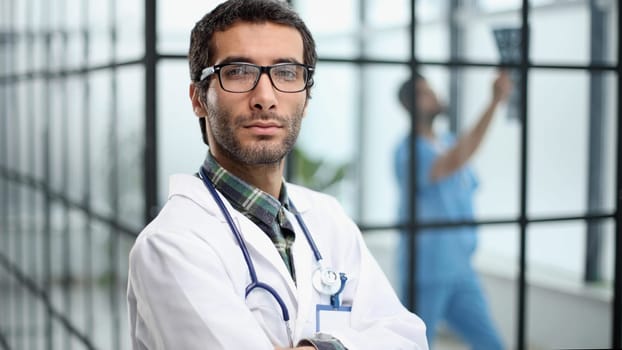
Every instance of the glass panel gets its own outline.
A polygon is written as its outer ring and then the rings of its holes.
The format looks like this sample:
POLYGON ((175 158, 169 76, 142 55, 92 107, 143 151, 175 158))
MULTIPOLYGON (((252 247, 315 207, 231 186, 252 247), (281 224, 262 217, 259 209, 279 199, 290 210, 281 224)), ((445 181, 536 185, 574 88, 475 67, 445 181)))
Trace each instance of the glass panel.
POLYGON ((67 113, 67 96, 64 81, 57 79, 52 79, 47 85, 50 102, 49 109, 45 116, 47 118, 49 143, 46 147, 49 147, 47 155, 50 158, 46 160, 49 167, 50 174, 50 178, 46 179, 51 189, 57 192, 62 192, 65 187, 66 149, 65 150, 66 132, 65 132, 67 113))
POLYGON ((192 110, 191 102, 188 96, 188 89, 190 82, 187 63, 184 59, 174 61, 162 61, 158 67, 158 80, 167 82, 158 86, 158 109, 157 132, 159 161, 158 165, 159 193, 159 203, 163 204, 168 196, 168 179, 170 175, 177 173, 193 174, 197 172, 204 159, 207 149, 202 140, 199 123, 192 110))
POLYGON ((83 291, 89 280, 89 272, 86 270, 85 257, 88 252, 84 250, 87 233, 85 231, 87 216, 80 210, 73 209, 69 211, 69 242, 64 242, 69 249, 69 255, 68 259, 71 273, 70 279, 71 283, 70 294, 71 306, 71 314, 69 315, 73 323, 81 332, 86 333, 86 314, 84 309, 85 301, 85 294, 83 291))
POLYGON ((408 35, 410 20, 410 1, 404 0, 376 0, 365 3, 366 7, 365 12, 365 23, 364 30, 361 31, 363 43, 362 47, 366 56, 391 59, 397 59, 406 60, 410 58, 410 39, 408 35))
POLYGON ((43 34, 39 32, 35 32, 32 44, 32 51, 29 52, 29 57, 28 59, 32 60, 32 66, 27 68, 31 71, 35 72, 45 70, 48 64, 47 59, 48 55, 46 49, 45 38, 43 34))
POLYGON ((46 282, 45 272, 47 267, 47 263, 44 259, 45 255, 44 251, 46 248, 44 241, 44 235, 46 235, 44 224, 45 218, 45 194, 41 191, 34 191, 34 206, 30 208, 32 211, 31 215, 35 222, 35 230, 33 231, 32 240, 33 241, 32 250, 34 257, 33 261, 35 274, 33 274, 35 283, 41 288, 46 282))
POLYGON ((8 52, 13 52, 12 56, 13 60, 9 61, 4 61, 13 66, 11 70, 13 74, 19 74, 25 72, 30 68, 28 65, 28 47, 27 24, 28 26, 27 20, 28 16, 26 2, 25 1, 13 3, 13 6, 7 6, 8 8, 12 7, 13 13, 8 24, 11 26, 11 29, 3 33, 7 39, 3 44, 6 45, 12 42, 14 46, 8 48, 8 52))
POLYGON ((60 201, 54 201, 51 203, 50 230, 49 245, 46 246, 49 256, 49 261, 44 262, 49 265, 48 267, 51 274, 49 283, 54 287, 50 290, 50 302, 55 309, 62 312, 64 306, 62 293, 64 291, 59 287, 63 285, 61 282, 65 279, 63 262, 64 256, 63 244, 67 221, 66 208, 62 205, 60 201))
POLYGON ((581 214, 589 210, 614 210, 614 200, 615 138, 616 123, 615 110, 616 99, 615 74, 597 73, 590 75, 583 71, 566 71, 534 70, 530 76, 529 115, 529 151, 528 212, 532 215, 574 215, 581 214), (597 93, 590 103, 590 82, 597 93), (593 181, 591 194, 588 185, 589 181, 593 181), (594 132, 594 137, 590 140, 590 132, 594 132), (555 130, 563 130, 563 132, 551 132, 555 130))
POLYGON ((3 108, 5 115, 3 123, 4 131, 2 146, 6 148, 2 155, 6 158, 2 161, 6 167, 14 171, 17 163, 17 156, 16 152, 8 151, 17 148, 19 143, 18 136, 11 130, 17 130, 18 124, 17 118, 8 118, 8 116, 17 114, 17 109, 18 107, 15 103, 15 88, 9 85, 5 85, 0 91, 1 97, 3 101, 3 108))
POLYGON ((385 275, 386 275, 391 284, 398 295, 401 294, 399 283, 400 276, 403 272, 404 268, 400 266, 397 259, 395 257, 399 242, 399 233, 394 230, 388 230, 384 231, 363 231, 363 238, 371 253, 377 261, 385 275))
POLYGON ((144 70, 142 66, 129 66, 120 68, 117 72, 117 99, 118 121, 117 129, 118 135, 118 166, 119 171, 117 175, 119 206, 119 219, 123 222, 132 226, 138 227, 143 224, 144 216, 144 188, 143 184, 144 178, 144 116, 144 70))
POLYGON ((48 3, 50 2, 43 0, 33 0, 29 9, 30 13, 29 18, 29 27, 33 34, 33 50, 28 54, 33 61, 33 65, 27 69, 34 71, 40 71, 46 66, 48 61, 45 46, 45 31, 47 27, 47 23, 49 22, 49 14, 47 13, 48 3))
MULTIPOLYGON (((450 55, 449 48, 450 44, 448 14, 448 1, 440 1, 426 0, 424 1, 417 1, 415 10, 417 25, 415 29, 415 53, 417 58, 421 60, 448 60, 450 55)), ((409 25, 408 20, 405 26, 409 25)))
MULTIPOLYGON (((515 106, 508 104, 507 100, 498 105, 494 112, 492 121, 483 137, 482 142, 476 150, 470 161, 476 177, 477 187, 474 198, 475 217, 480 220, 515 218, 519 212, 520 156, 520 145, 521 125, 515 117, 515 106)), ((496 69, 480 68, 472 68, 454 72, 455 76, 450 75, 450 79, 456 79, 458 83, 456 94, 456 122, 458 129, 458 135, 464 135, 472 130, 482 118, 485 111, 492 101, 493 85, 498 76, 496 69)), ((452 111, 452 107, 448 104, 447 111, 452 111)), ((515 84, 512 89, 519 89, 515 84)), ((451 120, 448 126, 451 130, 451 120)))
POLYGON ((363 32, 360 27, 360 1, 350 0, 345 0, 336 2, 331 0, 311 1, 293 0, 294 7, 305 22, 315 39, 319 57, 355 57, 359 55, 364 37, 363 32))
POLYGON ((462 57, 469 60, 496 63, 500 61, 508 61, 519 62, 521 55, 521 0, 508 0, 506 1, 484 1, 479 8, 467 5, 456 8, 454 16, 456 29, 454 33, 456 42, 456 57, 462 57))
POLYGON ((16 109, 14 114, 8 114, 15 116, 16 128, 11 130, 17 137, 18 142, 16 145, 15 152, 19 159, 15 170, 24 175, 29 174, 29 161, 32 150, 30 146, 32 141, 31 134, 32 126, 30 122, 28 113, 30 108, 28 98, 31 85, 28 81, 21 81, 12 86, 14 93, 13 101, 15 102, 16 109))
POLYGON ((98 65, 107 63, 111 60, 112 48, 112 44, 110 34, 111 17, 110 8, 110 4, 106 1, 89 1, 88 5, 89 15, 89 19, 88 23, 89 29, 89 65, 98 65))
POLYGON ((407 276, 407 252, 406 237, 402 236, 397 239, 394 251, 398 289, 405 300, 406 278, 414 278, 417 298, 415 312, 425 321, 429 331, 429 342, 437 349, 455 349, 514 348, 517 312, 516 307, 517 290, 516 286, 518 246, 518 227, 514 225, 496 225, 494 226, 481 226, 476 234, 479 242, 475 251, 465 248, 465 237, 459 228, 426 229, 418 232, 416 259, 417 276, 407 276), (478 319, 478 325, 486 330, 487 335, 475 334, 473 329, 468 327, 474 319, 478 319), (440 304, 447 306, 441 311, 432 306, 440 304))
POLYGON ((409 117, 399 102, 398 93, 399 88, 409 75, 407 67, 402 65, 374 65, 365 67, 360 77, 362 89, 359 98, 361 120, 356 123, 353 129, 357 138, 356 150, 360 157, 359 173, 361 204, 360 220, 366 224, 384 224, 394 221, 398 210, 398 193, 404 193, 403 188, 397 188, 394 184, 400 175, 395 173, 396 150, 404 137, 409 133, 409 117), (397 192, 388 191, 389 188, 397 192))
POLYGON ((196 22, 200 20, 204 14, 210 11, 219 4, 223 0, 186 0, 182 2, 171 0, 163 0, 158 1, 157 12, 157 25, 158 51, 165 53, 187 54, 189 46, 190 33, 196 22))
MULTIPOLYGON (((116 0, 117 49, 117 60, 132 59, 140 58, 144 52, 144 2, 138 1, 134 1, 116 0)), ((162 2, 161 0, 158 4, 159 6, 162 2)), ((177 4, 183 4, 184 2, 177 4)))
POLYGON ((358 160, 358 156, 364 154, 358 148, 358 121, 361 111, 358 101, 361 97, 361 70, 352 65, 320 63, 317 67, 312 95, 297 143, 297 162, 301 162, 294 166, 294 177, 289 180, 336 196, 347 212, 357 220, 360 219, 358 206, 360 195, 356 168, 358 160), (316 164, 317 169, 302 168, 305 163, 310 164, 316 164), (331 142, 318 142, 318 140, 331 140, 331 142))
POLYGON ((45 136, 46 121, 49 113, 49 107, 47 104, 46 95, 49 91, 44 80, 40 79, 35 79, 33 82, 33 90, 30 95, 30 103, 34 112, 32 128, 31 131, 33 136, 31 140, 34 150, 34 169, 32 169, 32 175, 35 179, 39 180, 43 179, 44 173, 44 167, 46 156, 48 146, 44 144, 45 136))
POLYGON ((109 160, 112 153, 111 140, 112 127, 111 122, 111 108, 113 108, 113 103, 111 87, 111 71, 105 71, 98 71, 90 75, 90 94, 89 98, 90 104, 90 109, 88 117, 90 120, 90 133, 89 137, 90 149, 90 172, 91 198, 93 210, 97 213, 103 215, 112 215, 112 194, 110 190, 110 178, 112 175, 109 160))
POLYGON ((68 100, 72 102, 67 105, 67 125, 63 126, 67 129, 67 136, 68 152, 67 157, 68 167, 66 195, 75 202, 82 202, 85 196, 86 189, 85 168, 85 153, 88 148, 84 146, 89 140, 85 132, 85 124, 88 116, 84 115, 85 109, 85 87, 86 79, 82 76, 68 78, 66 82, 67 86, 68 100))
POLYGON ((473 265, 480 280, 484 298, 490 308, 490 317, 497 334, 505 348, 515 348, 517 313, 517 299, 518 295, 517 286, 518 265, 518 226, 510 225, 495 225, 493 226, 480 226, 478 230, 478 242, 477 249, 473 257, 473 265))
MULTIPOLYGON (((609 348, 612 311, 611 299, 612 295, 611 285, 598 284, 587 286, 583 280, 585 258, 586 223, 579 221, 530 225, 528 232, 528 281, 529 285, 528 296, 527 325, 528 343, 535 348, 609 348), (574 322, 568 320, 589 320, 589 322, 574 322), (559 249, 561 242, 563 242, 563 249, 559 249)), ((606 225, 607 237, 611 238, 613 225, 606 225)), ((611 257, 610 251, 599 258, 611 257)))
POLYGON ((530 22, 532 29, 530 40, 531 59, 535 63, 544 63, 587 64, 593 62, 615 64, 617 49, 618 21, 616 17, 618 2, 613 0, 593 1, 580 0, 576 1, 557 1, 539 5, 531 3, 530 22), (593 54, 592 58, 591 50, 595 50, 593 54))
POLYGON ((33 131, 35 130, 34 112, 35 113, 33 104, 34 100, 34 84, 31 80, 23 82, 17 86, 19 89, 17 99, 20 106, 20 118, 15 118, 20 120, 20 136, 21 143, 18 151, 20 154, 20 172, 25 175, 32 176, 34 155, 39 150, 35 148, 36 143, 35 143, 33 131))
POLYGON ((67 67, 77 68, 85 64, 84 45, 84 37, 82 32, 83 24, 87 21, 84 17, 84 0, 64 0, 64 7, 66 11, 64 18, 63 29, 67 46, 64 52, 64 58, 67 67))

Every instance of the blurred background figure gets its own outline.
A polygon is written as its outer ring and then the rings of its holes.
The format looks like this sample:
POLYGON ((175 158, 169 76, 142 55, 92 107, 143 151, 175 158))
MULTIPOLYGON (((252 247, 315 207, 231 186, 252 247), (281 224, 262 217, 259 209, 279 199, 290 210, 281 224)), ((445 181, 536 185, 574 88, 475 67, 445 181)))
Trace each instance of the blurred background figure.
MULTIPOLYGON (((410 190, 409 158, 410 136, 405 137, 397 148, 394 161, 395 172, 400 189, 399 218, 404 222, 408 221, 409 196, 416 195, 416 219, 420 223, 444 221, 473 221, 473 194, 479 184, 469 163, 482 141, 493 119, 498 105, 507 98, 513 87, 507 72, 500 72, 492 85, 492 98, 482 114, 470 130, 457 137, 450 133, 438 134, 433 129, 434 119, 443 112, 444 107, 424 77, 418 74, 404 82, 399 89, 399 102, 416 118, 413 122, 416 134, 415 147, 416 191, 410 190)), ((503 344, 491 318, 485 296, 476 272, 472 266, 471 259, 477 245, 476 230, 475 226, 458 226, 419 230, 416 237, 416 253, 415 300, 416 310, 426 323, 429 344, 432 345, 440 321, 446 321, 450 329, 454 331, 474 349, 503 349, 503 344)), ((407 245, 407 233, 401 235, 402 242, 399 246, 398 263, 402 296, 406 297, 407 245)))

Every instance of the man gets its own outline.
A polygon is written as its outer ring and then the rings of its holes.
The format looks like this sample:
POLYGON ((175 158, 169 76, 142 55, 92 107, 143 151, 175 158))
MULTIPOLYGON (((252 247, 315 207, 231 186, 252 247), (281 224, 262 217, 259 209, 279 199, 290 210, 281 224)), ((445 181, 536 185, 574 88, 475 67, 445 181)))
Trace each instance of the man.
MULTIPOLYGON (((415 144, 416 154, 416 191, 410 191, 409 155, 410 138, 406 137, 399 145, 395 153, 395 172, 400 188, 400 220, 408 220, 409 197, 415 193, 417 219, 418 223, 473 220, 473 193, 477 186, 476 178, 468 163, 478 148, 489 127, 499 103, 507 98, 512 87, 507 73, 502 72, 494 82, 492 99, 473 128, 456 139, 453 135, 437 135, 433 128, 434 119, 443 111, 443 107, 425 79, 420 75, 403 83, 399 91, 400 102, 409 111, 416 107, 416 121, 414 126, 417 137, 415 144)), ((471 258, 476 246, 476 233, 474 227, 462 226, 419 230, 416 237, 416 312, 426 322, 428 343, 432 346, 438 324, 442 319, 474 349, 503 349, 502 342, 494 327, 482 289, 476 273, 471 264, 471 258)), ((406 267, 407 234, 403 232, 398 257, 398 266, 406 267)), ((406 296, 406 275, 402 272, 402 295, 406 296)))
POLYGON ((210 148, 198 175, 178 175, 171 178, 169 200, 156 218, 140 234, 130 254, 128 298, 133 349, 281 349, 294 347, 302 349, 427 349, 425 327, 419 318, 404 308, 365 245, 359 230, 332 198, 283 181, 284 159, 295 143, 308 102, 316 56, 314 41, 302 20, 285 3, 274 0, 229 0, 200 19, 192 31, 189 55, 191 79, 190 94, 194 113, 200 119, 204 140, 210 148))

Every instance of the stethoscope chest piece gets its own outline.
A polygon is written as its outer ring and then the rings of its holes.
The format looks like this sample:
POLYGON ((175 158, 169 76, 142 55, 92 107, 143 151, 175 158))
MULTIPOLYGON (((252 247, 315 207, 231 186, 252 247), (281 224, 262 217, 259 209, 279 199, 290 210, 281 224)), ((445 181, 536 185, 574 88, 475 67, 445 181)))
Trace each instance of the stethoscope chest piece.
POLYGON ((314 287, 320 294, 327 295, 332 295, 336 293, 340 290, 341 286, 341 282, 339 274, 332 270, 324 267, 321 267, 315 270, 312 278, 312 282, 314 287))

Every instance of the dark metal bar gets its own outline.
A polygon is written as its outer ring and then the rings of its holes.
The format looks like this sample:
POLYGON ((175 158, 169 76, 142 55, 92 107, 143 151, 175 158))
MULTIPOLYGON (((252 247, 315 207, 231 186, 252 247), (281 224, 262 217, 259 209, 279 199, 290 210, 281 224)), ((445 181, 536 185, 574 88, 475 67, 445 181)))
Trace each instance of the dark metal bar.
MULTIPOLYGON (((43 239, 42 243, 44 248, 42 253, 43 257, 43 299, 50 301, 49 293, 52 287, 52 272, 51 267, 52 263, 50 247, 52 230, 51 223, 51 212, 52 198, 49 191, 44 192, 44 200, 43 239)), ((51 178, 51 143, 50 134, 51 125, 49 113, 45 113, 42 117, 42 125, 43 129, 42 146, 41 154, 43 154, 43 178, 46 181, 51 178)), ((53 315, 52 308, 48 306, 45 322, 45 347, 49 350, 53 350, 54 339, 53 328, 53 315)), ((51 102, 50 91, 52 91, 52 83, 50 78, 46 76, 45 83, 43 105, 45 111, 51 111, 51 102)), ((46 35, 45 40, 45 57, 52 58, 51 35, 46 35)), ((50 13, 50 4, 44 1, 42 13, 50 13)), ((48 71, 51 61, 47 60, 48 71)), ((47 21, 45 25, 49 25, 47 21)))
MULTIPOLYGON (((448 107, 449 127, 451 132, 455 135, 457 135, 460 128, 460 121, 458 117, 459 107, 461 103, 459 89, 459 85, 462 73, 458 67, 451 67, 449 78, 449 103, 448 107)), ((460 4, 460 0, 450 0, 448 19, 449 35, 450 61, 454 61, 459 60, 462 53, 462 47, 463 38, 462 31, 457 22, 454 14, 459 10, 460 4)))
MULTIPOLYGON (((10 149, 8 133, 8 117, 10 114, 7 93, 8 87, 3 87, 0 91, 0 109, 2 113, 0 120, 0 164, 5 167, 10 165, 8 149, 10 149)), ((0 248, 1 253, 9 254, 11 245, 9 224, 8 224, 10 196, 10 185, 8 180, 0 182, 2 204, 0 207, 0 216, 2 227, 0 231, 0 235, 2 235, 2 245, 0 248)), ((11 336, 12 315, 11 309, 13 289, 10 283, 7 283, 6 311, 1 313, 4 320, 3 325, 7 328, 1 332, 6 332, 6 338, 2 337, 8 349, 11 336)), ((4 21, 8 22, 8 18, 11 14, 8 3, 3 3, 2 10, 0 17, 4 21)), ((0 69, 4 72, 8 72, 8 64, 5 60, 6 55, 0 55, 0 69)), ((3 50, 10 52, 11 39, 0 42, 3 50)))
MULTIPOLYGON (((419 65, 455 67, 470 67, 493 68, 497 67, 520 68, 521 62, 516 63, 510 62, 506 63, 479 61, 470 60, 468 59, 458 58, 455 60, 446 61, 426 60, 418 60, 419 65)), ((584 65, 561 63, 557 64, 553 63, 541 64, 528 62, 528 68, 559 70, 580 70, 603 71, 615 71, 617 66, 612 64, 604 63, 593 63, 584 65)), ((390 59, 367 58, 362 56, 349 58, 323 56, 318 58, 318 62, 356 64, 366 64, 407 65, 409 61, 390 59)), ((187 59, 187 55, 183 54, 159 54, 158 59, 187 59)))
MULTIPOLYGON (((424 223, 416 223, 415 227, 418 229, 439 228, 445 228, 471 226, 475 226, 512 225, 520 222, 520 218, 511 218, 507 219, 487 220, 470 220, 448 221, 427 221, 424 223)), ((539 223, 561 222, 574 221, 596 222, 615 218, 615 214, 609 213, 604 213, 600 214, 592 214, 568 216, 550 217, 530 218, 525 220, 526 224, 539 223)), ((368 225, 357 223, 357 226, 363 231, 402 230, 407 230, 412 226, 407 223, 382 225, 368 225)))
MULTIPOLYGON (((70 319, 72 312, 71 290, 70 289, 72 281, 71 264, 71 238, 70 209, 64 202, 61 208, 63 212, 62 217, 61 247, 62 257, 61 261, 62 277, 62 283, 61 287, 62 295, 62 308, 64 315, 70 319)), ((69 114, 68 106, 70 102, 70 96, 68 96, 67 81, 67 77, 59 81, 59 92, 60 114, 59 118, 61 125, 60 135, 61 149, 61 158, 59 164, 61 167, 61 183, 60 192, 68 196, 69 186, 70 166, 69 137, 69 114)), ((67 19, 65 15, 67 6, 65 0, 61 0, 58 4, 60 14, 61 12, 59 30, 63 33, 62 37, 61 48, 62 52, 68 52, 69 44, 68 46, 69 35, 62 30, 62 26, 66 23, 67 19)), ((71 350, 72 346, 71 338, 69 333, 65 333, 63 339, 63 349, 71 350)), ((60 66, 64 69, 67 65, 67 55, 60 55, 60 66)))
MULTIPOLYGON (((415 194, 417 185, 416 164, 418 158, 416 152, 415 153, 417 136, 416 131, 417 109, 417 99, 413 99, 413 108, 409 111, 411 128, 410 130, 408 160, 409 161, 408 168, 409 177, 408 182, 408 197, 407 208, 408 216, 406 232, 407 255, 406 282, 406 294, 405 299, 407 308, 412 311, 416 311, 416 275, 417 271, 416 256, 417 248, 416 235, 418 231, 416 226, 417 222, 417 203, 415 194)), ((418 69, 418 64, 416 54, 416 0, 411 0, 410 16, 409 35, 410 57, 409 66, 413 79, 418 69)), ((413 80, 412 91, 415 91, 414 80, 413 80)))
MULTIPOLYGON (((121 175, 119 167, 119 141, 118 130, 119 126, 118 109, 118 72, 117 67, 113 67, 110 72, 111 76, 111 82, 110 125, 109 123, 110 131, 109 137, 110 147, 110 163, 109 190, 111 193, 111 199, 112 215, 116 222, 119 220, 119 182, 118 180, 121 175)), ((109 293, 111 330, 111 347, 115 349, 121 349, 119 301, 118 294, 119 287, 118 282, 119 249, 120 237, 114 230, 114 228, 110 228, 109 245, 108 245, 110 277, 109 293)), ((118 23, 116 13, 116 1, 109 1, 111 17, 110 26, 111 58, 116 60, 117 50, 117 31, 118 23)))
MULTIPOLYGON (((90 70, 84 70, 82 77, 82 82, 83 86, 82 93, 84 103, 82 113, 83 117, 82 132, 83 161, 82 176, 84 180, 84 192, 82 196, 81 204, 77 203, 71 203, 78 205, 86 215, 83 229, 84 233, 83 254, 83 258, 86 287, 84 300, 85 326, 86 335, 90 338, 94 335, 94 290, 93 261, 92 236, 93 236, 91 211, 92 213, 91 200, 91 177, 90 164, 91 144, 89 141, 91 133, 91 97, 90 70)), ((89 50, 90 41, 89 22, 89 0, 82 0, 81 4, 82 28, 82 36, 84 43, 82 52, 84 65, 86 67, 90 59, 89 50)), ((71 208, 77 208, 74 204, 71 208)))
POLYGON ((145 222, 149 222, 157 214, 158 206, 158 177, 157 154, 157 73, 156 67, 158 62, 157 49, 157 25, 156 23, 157 13, 156 9, 157 5, 157 0, 145 0, 145 56, 144 60, 145 66, 145 133, 144 168, 145 222))
MULTIPOLYGON (((622 348, 622 246, 622 139, 621 141, 622 133, 622 65, 622 39, 618 28, 617 39, 617 99, 617 133, 616 137, 617 147, 617 155, 616 159, 617 163, 616 176, 616 207, 615 230, 615 259, 614 282, 613 312, 612 333, 612 348, 622 348)), ((617 2, 617 10, 618 27, 620 19, 622 19, 622 6, 617 2)))
POLYGON ((0 85, 6 84, 10 84, 16 81, 20 82, 23 81, 39 79, 48 79, 65 78, 70 76, 83 75, 94 72, 108 70, 115 67, 120 67, 136 65, 145 63, 143 59, 138 59, 136 60, 129 60, 110 63, 106 64, 80 67, 75 69, 34 71, 18 74, 9 74, 4 76, 0 76, 0 85))
MULTIPOLYGON (((9 180, 0 177, 0 201, 3 205, 0 205, 0 240, 2 243, 0 246, 0 254, 8 254, 8 249, 9 245, 7 221, 8 216, 7 211, 9 201, 8 196, 9 180)), ((7 107, 4 89, 0 89, 0 109, 2 113, 0 116, 0 164, 7 164, 7 128, 6 126, 8 113, 6 110, 7 107)), ((3 321, 1 325, 7 327, 10 325, 10 312, 2 312, 0 315, 3 321)), ((8 341, 3 334, 2 339, 3 344, 8 350, 8 341)), ((4 69, 4 62, 0 60, 0 69, 4 69)), ((10 296, 6 295, 7 300, 6 304, 10 303, 10 296)), ((7 330, 0 328, 0 333, 4 334, 7 330)), ((7 282, 7 289, 10 290, 10 286, 7 282)))
MULTIPOLYGON (((113 67, 121 67, 145 63, 144 59, 137 60, 130 60, 74 69, 50 71, 44 71, 28 72, 20 74, 9 74, 4 76, 0 76, 0 85, 9 84, 15 81, 38 79, 49 77, 63 77, 75 75, 81 75, 87 72, 94 72, 103 70, 107 70, 113 67)), ((510 63, 484 62, 459 59, 453 61, 438 61, 420 60, 417 62, 421 65, 451 67, 470 67, 493 68, 497 67, 514 68, 521 68, 521 63, 510 63)), ((601 64, 574 65, 568 64, 556 64, 552 63, 546 64, 529 63, 527 67, 538 69, 563 70, 615 71, 617 66, 605 63, 601 64)), ((348 58, 328 57, 324 56, 319 58, 317 62, 330 63, 340 63, 361 65, 366 64, 409 65, 409 61, 389 59, 379 59, 359 57, 348 58)), ((187 59, 187 55, 181 54, 155 54, 156 61, 163 59, 187 59)))
MULTIPOLYGON (((358 84, 356 88, 356 95, 355 99, 358 99, 357 110, 355 113, 359 116, 357 124, 355 128, 356 149, 359 150, 356 154, 355 168, 356 180, 356 186, 355 213, 355 217, 360 218, 364 217, 364 193, 365 195, 364 185, 366 178, 364 169, 365 165, 364 155, 366 154, 366 144, 363 138, 367 129, 367 123, 365 119, 366 103, 365 95, 366 91, 365 83, 366 79, 366 67, 362 65, 357 67, 358 84)), ((357 13, 360 27, 365 28, 366 18, 366 8, 367 4, 366 0, 360 0, 357 13)), ((366 49, 365 38, 359 34, 356 45, 359 53, 364 54, 366 49)))
MULTIPOLYGON (((20 186, 9 186, 9 204, 8 208, 9 212, 10 227, 8 233, 12 238, 12 243, 11 248, 13 255, 13 260, 17 264, 22 264, 22 259, 21 210, 22 204, 20 186)), ((12 295, 11 308, 13 312, 11 329, 12 327, 13 343, 17 349, 23 347, 23 320, 24 300, 20 292, 20 284, 14 283, 12 290, 12 295)), ((9 161, 12 167, 20 170, 21 164, 21 118, 11 118, 7 132, 8 150, 14 150, 8 156, 13 158, 9 161)), ((11 115, 19 116, 20 109, 18 97, 18 84, 14 83, 7 86, 7 118, 11 115)), ((9 48, 6 67, 11 72, 16 71, 17 65, 19 40, 17 39, 9 43, 9 48)), ((18 11, 15 2, 9 1, 8 10, 9 17, 7 22, 9 29, 16 26, 18 11)))
POLYGON ((526 349, 527 334, 526 329, 527 299, 526 270, 527 266, 526 262, 527 256, 527 219, 528 159, 528 125, 529 120, 528 111, 528 92, 529 54, 529 35, 530 31, 529 20, 529 0, 523 0, 521 12, 522 29, 521 34, 521 51, 520 70, 521 78, 520 87, 521 94, 519 113, 522 121, 521 138, 520 181, 520 200, 519 223, 519 259, 518 263, 519 271, 517 289, 518 300, 517 301, 517 330, 516 349, 526 349))
MULTIPOLYGON (((605 114, 604 109, 606 98, 604 91, 605 72, 594 72, 590 75, 589 106, 589 122, 588 139, 589 155, 588 162, 587 205, 588 211, 601 209, 604 190, 603 172, 605 141, 605 114)), ((584 278, 585 282, 596 282, 602 279, 602 268, 601 260, 603 240, 603 227, 601 222, 591 222, 587 224, 585 269, 584 278)), ((591 30, 591 46, 590 50, 591 62, 602 62, 606 51, 606 43, 608 39, 608 34, 606 28, 608 23, 606 14, 600 9, 594 0, 590 0, 591 30)))
MULTIPOLYGON (((31 217, 30 223, 27 227, 25 234, 29 241, 28 257, 28 271, 35 280, 38 274, 37 261, 38 254, 37 253, 37 222, 31 217)), ((39 331, 37 315, 37 304, 32 301, 28 303, 29 337, 28 335, 29 342, 25 347, 31 349, 36 348, 36 343, 39 336, 39 331)), ((28 130, 36 130, 36 115, 33 103, 26 103, 26 120, 28 130)), ((27 52, 29 53, 26 58, 28 67, 34 67, 35 58, 35 54, 29 54, 35 52, 35 42, 33 36, 28 36, 24 39, 27 41, 27 52)), ((32 174, 36 174, 36 151, 35 153, 36 142, 29 142, 28 171, 32 174)), ((31 28, 35 22, 33 14, 33 0, 26 0, 26 11, 27 15, 26 24, 26 28, 31 28)), ((35 191, 29 188, 29 195, 27 199, 29 210, 36 213, 38 203, 35 191)), ((29 96, 36 96, 35 81, 30 81, 27 89, 29 96)))

